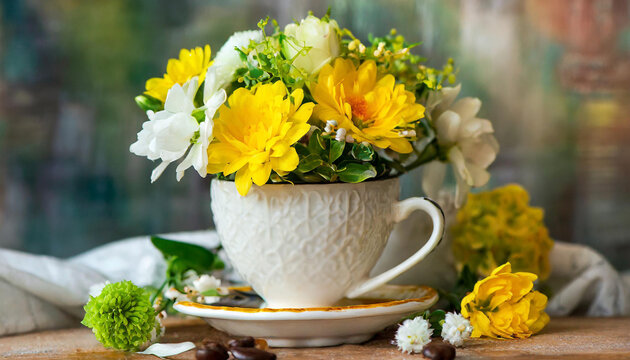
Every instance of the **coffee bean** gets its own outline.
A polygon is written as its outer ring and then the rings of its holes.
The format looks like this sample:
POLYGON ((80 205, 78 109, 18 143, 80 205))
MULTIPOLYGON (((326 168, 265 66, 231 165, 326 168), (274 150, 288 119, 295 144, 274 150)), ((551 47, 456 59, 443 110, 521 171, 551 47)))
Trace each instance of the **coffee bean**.
POLYGON ((252 337, 244 337, 246 338, 237 339, 233 339, 228 342, 228 345, 230 348, 235 347, 242 347, 246 348, 255 346, 255 339, 252 337))
POLYGON ((202 343, 202 347, 208 348, 214 350, 221 352, 225 352, 227 355, 227 348, 221 343, 208 339, 204 339, 202 343))
POLYGON ((269 348, 268 344, 266 340, 260 338, 256 338, 255 341, 255 347, 262 350, 266 350, 269 348))
POLYGON ((212 348, 202 347, 197 349, 195 357, 196 357, 196 360, 226 360, 230 357, 226 350, 221 351, 212 348))
POLYGON ((240 360, 276 360, 276 354, 272 353, 255 348, 251 347, 234 347, 230 349, 230 350, 235 359, 240 360))
POLYGON ((436 342, 432 342, 423 347, 422 355, 428 359, 439 360, 450 360, 455 358, 456 354, 455 347, 449 344, 445 343, 436 342))

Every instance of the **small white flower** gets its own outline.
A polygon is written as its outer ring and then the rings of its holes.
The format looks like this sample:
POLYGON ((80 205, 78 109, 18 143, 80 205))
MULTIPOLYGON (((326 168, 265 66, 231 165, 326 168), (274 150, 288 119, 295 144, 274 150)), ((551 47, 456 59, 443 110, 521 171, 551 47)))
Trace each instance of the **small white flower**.
POLYGON ((89 296, 93 297, 97 297, 99 296, 106 285, 110 284, 110 281, 105 281, 103 282, 94 284, 90 286, 89 291, 89 296))
POLYGON ((417 318, 405 320, 398 329, 396 335, 397 346, 402 352, 411 353, 420 353, 425 345, 429 343, 433 332, 428 321, 421 316, 415 317, 417 318))
POLYGON ((349 143, 353 143, 355 142, 354 138, 350 135, 346 135, 345 142, 349 143))
POLYGON ((210 304, 216 303, 221 300, 221 297, 219 296, 200 296, 198 299, 199 303, 210 304))
POLYGON ((245 65, 241 59, 239 54, 234 48, 242 49, 247 47, 252 40, 257 43, 261 42, 263 38, 261 30, 250 30, 235 33, 230 37, 217 53, 212 65, 208 68, 208 72, 206 78, 206 84, 204 88, 204 103, 215 93, 220 89, 225 87, 234 80, 234 74, 236 70, 245 65), (208 78, 213 71, 216 78, 212 85, 208 85, 208 78))
MULTIPOLYGON (((455 199, 455 206, 458 208, 462 206, 471 187, 477 187, 485 185, 491 176, 485 169, 495 160, 499 146, 493 134, 494 130, 489 120, 477 118, 476 116, 481 107, 481 100, 474 98, 464 98, 453 103, 461 87, 453 88, 444 88, 439 95, 427 99, 427 107, 433 110, 427 115, 434 123, 437 139, 440 146, 447 149, 448 162, 452 165, 457 183, 455 199)), ((422 186, 426 194, 430 197, 436 197, 444 182, 447 164, 436 160, 425 165, 423 171, 422 186)))
POLYGON ((221 281, 213 276, 210 276, 206 274, 202 274, 199 278, 193 280, 193 285, 194 289, 200 293, 202 293, 209 290, 216 289, 221 286, 221 281))
POLYGON ((473 328, 469 321, 460 314, 452 313, 447 313, 445 316, 445 320, 442 326, 442 330, 441 335, 443 339, 453 345, 458 347, 463 345, 464 340, 470 338, 473 328))
POLYGON ((327 119, 326 124, 331 126, 334 127, 338 126, 338 122, 335 120, 328 120, 327 119))
POLYGON ((294 23, 287 25, 283 32, 288 36, 283 42, 283 53, 289 59, 295 58, 292 64, 310 74, 316 74, 323 66, 327 64, 339 55, 340 51, 340 41, 338 33, 339 28, 335 20, 324 21, 312 15, 308 15, 306 18, 301 20, 299 25, 294 23), (305 48, 309 48, 307 52, 300 52, 305 48))
POLYGON ((156 181, 168 165, 184 156, 190 145, 193 137, 199 129, 199 124, 192 114, 195 109, 193 100, 198 87, 198 78, 196 76, 182 86, 178 84, 169 89, 163 110, 156 113, 152 111, 146 111, 150 121, 143 122, 142 129, 138 134, 138 140, 130 146, 130 152, 140 156, 145 156, 150 160, 162 160, 161 164, 155 168, 151 175, 151 182, 156 181))
POLYGON ((186 298, 186 294, 183 294, 173 287, 169 288, 165 293, 164 291, 164 296, 168 299, 176 301, 182 300, 186 298))
POLYGON ((335 139, 338 141, 345 141, 347 132, 345 128, 339 128, 336 132, 336 134, 335 139))

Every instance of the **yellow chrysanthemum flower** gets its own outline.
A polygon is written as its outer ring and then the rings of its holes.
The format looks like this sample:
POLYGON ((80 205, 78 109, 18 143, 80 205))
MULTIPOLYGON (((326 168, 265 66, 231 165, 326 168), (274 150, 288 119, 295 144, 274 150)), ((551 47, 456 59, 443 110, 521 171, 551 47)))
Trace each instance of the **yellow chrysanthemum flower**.
POLYGON ((473 328, 472 337, 489 336, 487 337, 508 339, 517 338, 526 338, 542 330, 550 320, 549 316, 544 312, 547 302, 547 296, 537 291, 532 291, 533 283, 537 278, 535 274, 524 272, 511 273, 511 263, 507 263, 492 271, 491 275, 475 284, 474 290, 462 299, 461 306, 461 313, 464 317, 469 319, 473 328))
POLYGON ((458 212, 456 222, 451 229, 451 234, 453 241, 453 252, 460 265, 468 265, 472 271, 486 275, 499 265, 509 261, 517 271, 526 271, 535 273, 543 280, 547 278, 550 272, 549 254, 553 246, 553 242, 543 221, 543 209, 529 206, 529 195, 525 189, 518 185, 513 184, 477 194, 469 194, 467 204, 458 212))
POLYGON ((415 95, 411 92, 405 90, 404 85, 395 83, 395 79, 390 73, 377 79, 377 68, 374 61, 366 61, 357 69, 352 60, 348 59, 337 58, 332 66, 328 64, 322 68, 319 74, 317 83, 312 86, 311 92, 317 104, 314 110, 314 116, 322 121, 336 120, 339 127, 346 129, 347 133, 359 142, 365 141, 381 148, 389 148, 400 153, 408 153, 412 151, 411 141, 412 137, 402 131, 414 129, 414 122, 424 116, 424 106, 416 103, 415 95))
POLYGON ((280 81, 273 84, 265 84, 250 90, 239 88, 229 97, 227 106, 223 105, 219 110, 219 115, 215 122, 213 133, 215 140, 208 148, 208 172, 228 175, 236 172, 235 182, 238 192, 243 196, 247 194, 253 183, 261 186, 267 182, 272 170, 282 175, 297 168, 299 160, 294 144, 309 131, 310 126, 307 122, 312 114, 314 103, 301 104, 304 96, 302 89, 296 90, 287 97, 287 87, 280 81))
POLYGON ((166 72, 162 78, 152 78, 146 81, 146 94, 164 102, 169 89, 175 84, 183 85, 192 78, 196 76, 199 78, 198 85, 204 81, 208 67, 213 63, 210 61, 211 55, 211 48, 206 44, 204 48, 198 47, 191 49, 181 49, 179 55, 179 59, 169 59, 167 65, 166 72))

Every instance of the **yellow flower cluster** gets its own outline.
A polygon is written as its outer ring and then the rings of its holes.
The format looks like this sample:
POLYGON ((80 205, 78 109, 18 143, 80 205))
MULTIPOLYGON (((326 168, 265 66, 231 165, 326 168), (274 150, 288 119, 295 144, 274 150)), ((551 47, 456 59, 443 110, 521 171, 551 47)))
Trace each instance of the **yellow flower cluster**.
POLYGON ((528 271, 536 274, 542 279, 546 279, 550 273, 549 254, 553 245, 543 221, 543 209, 529 206, 529 196, 526 190, 518 185, 509 185, 490 191, 474 195, 469 194, 467 204, 457 213, 457 221, 451 229, 454 255, 460 265, 468 265, 470 269, 484 275, 488 275, 498 265, 509 261, 517 271, 528 271))
POLYGON ((377 66, 374 61, 370 60, 364 62, 357 68, 352 60, 339 58, 334 61, 334 67, 328 64, 321 69, 317 82, 311 89, 313 97, 317 104, 314 110, 314 116, 321 121, 335 120, 340 128, 346 129, 348 135, 358 142, 367 142, 381 148, 389 148, 400 153, 409 153, 413 150, 409 139, 415 137, 410 131, 414 126, 414 122, 424 117, 424 106, 416 103, 415 94, 405 90, 404 84, 396 84, 394 76, 390 74, 377 78, 377 66))
POLYGON ((146 81, 146 90, 145 94, 149 95, 164 102, 166 98, 168 91, 174 84, 178 84, 182 85, 197 75, 199 79, 198 84, 202 84, 205 78, 208 67, 212 64, 211 59, 211 48, 206 44, 204 48, 198 47, 191 49, 181 49, 179 55, 179 59, 169 59, 167 65, 166 72, 162 78, 152 78, 146 81))
POLYGON ((537 291, 532 291, 533 283, 537 278, 535 274, 524 272, 513 273, 509 262, 492 271, 490 276, 476 283, 473 291, 463 298, 461 305, 461 313, 464 317, 469 319, 473 328, 472 337, 489 336, 487 337, 509 339, 516 338, 526 338, 538 332, 544 328, 551 318, 544 312, 548 297, 537 291))
POLYGON ((228 175, 236 172, 235 181, 238 192, 243 196, 247 194, 253 183, 261 187, 268 181, 272 170, 282 175, 298 167, 299 157, 293 145, 310 130, 310 126, 307 122, 313 111, 314 103, 301 104, 304 96, 302 89, 297 89, 289 95, 285 84, 279 81, 272 84, 261 85, 251 90, 239 88, 229 97, 227 106, 223 105, 219 110, 219 117, 215 119, 214 130, 215 141, 208 146, 208 172, 228 175))

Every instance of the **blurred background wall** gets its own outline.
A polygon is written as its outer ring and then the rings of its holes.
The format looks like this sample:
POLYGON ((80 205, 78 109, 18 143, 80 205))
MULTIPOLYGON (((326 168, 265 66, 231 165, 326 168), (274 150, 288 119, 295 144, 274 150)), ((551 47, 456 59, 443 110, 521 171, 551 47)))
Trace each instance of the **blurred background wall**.
MULTIPOLYGON (((259 18, 269 15, 283 24, 304 17, 309 9, 321 17, 329 5, 340 26, 347 27, 365 41, 369 33, 382 34, 394 27, 411 41, 424 41, 416 51, 428 57, 430 65, 440 65, 449 57, 455 58, 464 95, 483 99, 482 117, 493 120, 502 149, 492 169, 493 177, 488 188, 516 181, 530 190, 533 204, 546 209, 546 221, 554 239, 588 244, 605 254, 620 269, 630 269, 630 39, 630 0, 389 0, 283 1, 261 0, 213 1, 191 0, 56 0, 40 1, 0 0, 0 246, 59 256, 69 256, 110 241, 133 235, 207 228, 212 226, 209 204, 209 181, 190 173, 178 184, 172 168, 152 186, 148 178, 154 164, 127 151, 146 116, 135 105, 132 98, 143 91, 145 79, 163 74, 168 58, 177 56, 179 48, 210 44, 215 53, 232 32, 254 28, 259 18)), ((403 196, 421 194, 417 171, 404 177, 403 196)))

